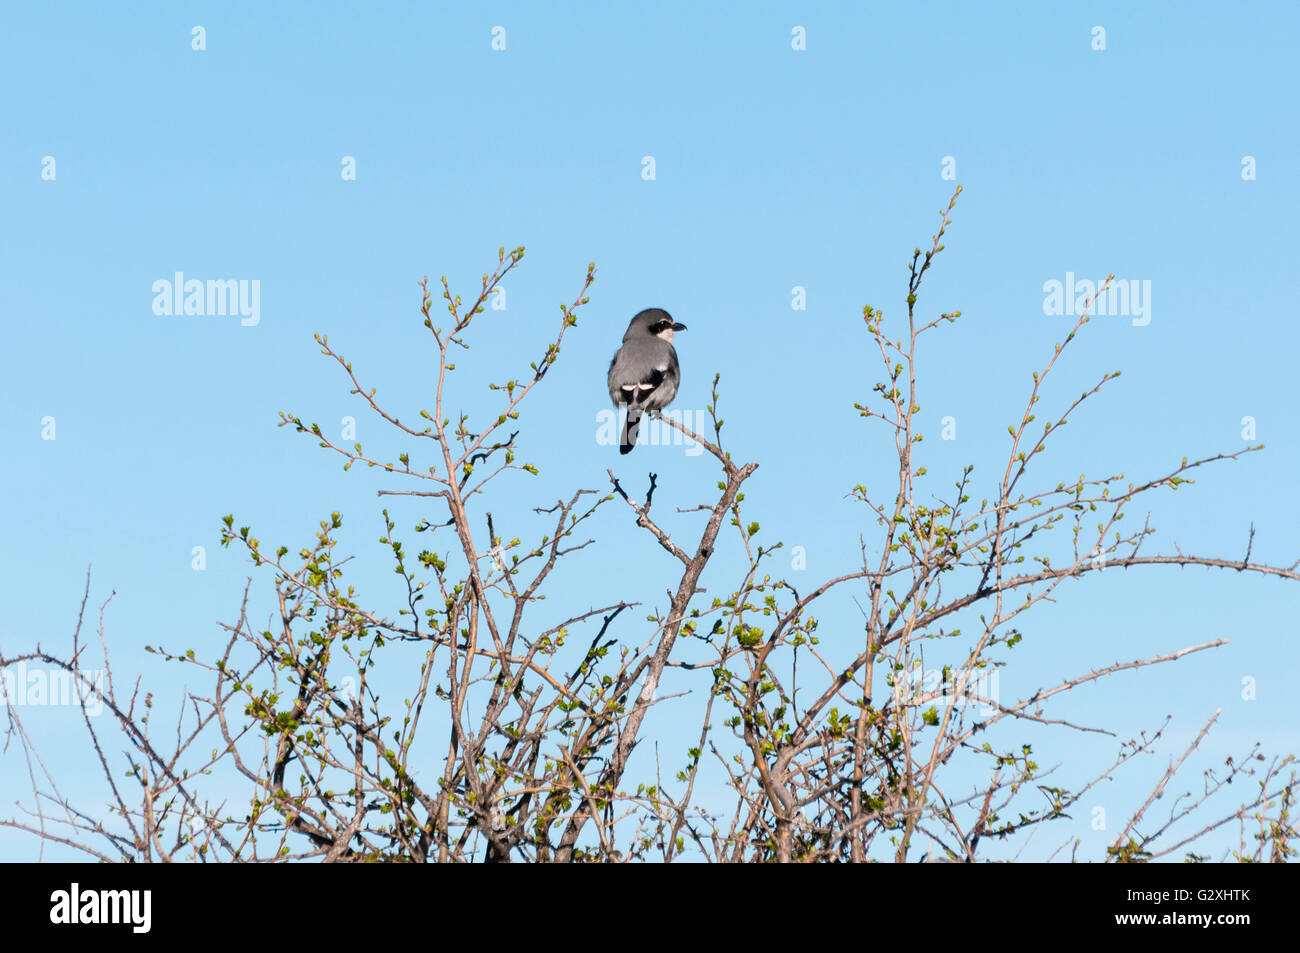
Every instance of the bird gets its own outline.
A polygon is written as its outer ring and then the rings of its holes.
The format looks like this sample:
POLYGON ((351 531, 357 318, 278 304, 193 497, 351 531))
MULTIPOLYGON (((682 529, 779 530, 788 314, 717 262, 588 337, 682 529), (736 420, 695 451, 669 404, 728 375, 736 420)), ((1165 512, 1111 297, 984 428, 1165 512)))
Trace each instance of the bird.
POLYGON ((658 410, 668 405, 676 395, 680 380, 680 368, 673 341, 676 332, 686 330, 686 326, 676 322, 668 312, 659 308, 647 308, 633 317, 622 339, 622 344, 611 360, 607 380, 610 397, 620 409, 626 408, 626 419, 620 439, 620 454, 628 454, 635 445, 640 420, 644 412, 658 410))

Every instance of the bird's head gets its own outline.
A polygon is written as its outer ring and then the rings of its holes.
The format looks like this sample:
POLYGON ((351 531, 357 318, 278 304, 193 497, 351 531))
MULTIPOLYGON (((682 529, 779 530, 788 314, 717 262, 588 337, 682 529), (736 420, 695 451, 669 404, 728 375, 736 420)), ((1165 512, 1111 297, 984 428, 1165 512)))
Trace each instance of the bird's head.
POLYGON ((675 332, 687 329, 685 325, 674 321, 670 314, 662 309, 652 308, 639 312, 632 320, 623 338, 624 342, 648 335, 658 337, 670 343, 673 341, 675 332))

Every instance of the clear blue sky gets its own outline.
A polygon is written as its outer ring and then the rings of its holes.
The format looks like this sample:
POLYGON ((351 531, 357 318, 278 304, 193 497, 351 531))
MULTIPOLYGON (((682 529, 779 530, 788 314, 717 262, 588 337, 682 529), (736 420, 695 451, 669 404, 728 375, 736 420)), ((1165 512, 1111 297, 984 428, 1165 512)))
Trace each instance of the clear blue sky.
MULTIPOLYGON (((1179 460, 1242 447, 1242 417, 1253 417, 1266 451, 1201 473, 1195 488, 1151 498, 1161 548, 1240 557, 1252 521, 1257 559, 1288 565, 1300 555, 1294 355, 1297 348, 1295 41, 1300 18, 1294 5, 1130 4, 990 5, 596 4, 391 5, 161 4, 120 9, 80 3, 7 5, 0 15, 0 313, 3 323, 0 647, 66 646, 89 564, 93 605, 117 590, 105 619, 118 673, 140 671, 166 694, 177 674, 142 652, 146 643, 215 653, 218 620, 232 620, 250 567, 242 554, 217 548, 219 517, 231 511, 266 541, 301 546, 322 516, 337 508, 377 604, 397 595, 380 536, 376 474, 351 471, 275 423, 284 409, 331 428, 354 413, 361 441, 395 449, 311 340, 322 331, 398 411, 429 405, 434 355, 420 321, 418 279, 445 275, 468 297, 502 245, 529 250, 466 364, 465 408, 490 406, 475 372, 536 358, 593 260, 598 280, 524 430, 525 456, 543 469, 534 484, 512 480, 521 514, 579 486, 603 490, 607 465, 637 486, 656 469, 664 508, 699 504, 716 478, 706 458, 648 446, 625 458, 594 440, 608 362, 632 313, 660 305, 682 322, 680 408, 702 408, 719 371, 730 450, 761 463, 746 500, 767 537, 807 548, 809 580, 851 569, 875 522, 843 496, 857 483, 888 488, 892 438, 852 410, 880 377, 860 309, 869 303, 903 318, 908 254, 928 242, 955 183, 941 177, 948 156, 963 188, 945 250, 921 294, 926 314, 961 309, 963 321, 930 337, 920 365, 926 461, 939 493, 968 461, 990 482, 1031 381, 1071 319, 1043 314, 1044 282, 1109 274, 1150 283, 1150 324, 1100 317, 1087 327, 1043 399, 1050 411, 1109 369, 1124 372, 1056 441, 1039 469, 1041 486, 1079 475, 1159 476, 1179 460), (259 281, 261 319, 155 315, 153 283, 173 277, 259 281), (956 417, 957 440, 938 440, 942 417, 956 417), (191 569, 193 546, 207 547, 207 570, 191 569), (792 287, 806 287, 807 310, 791 310, 792 287), (806 28, 807 50, 791 49, 792 27, 806 28), (193 26, 205 28, 206 50, 191 49, 193 26), (1106 50, 1091 49, 1095 25, 1106 28, 1106 50), (344 156, 355 157, 356 181, 340 176, 344 156), (1256 179, 1242 180, 1243 157, 1255 157, 1256 179), (57 440, 42 440, 44 417, 55 418, 57 440), (491 49, 496 25, 505 26, 506 50, 491 49)), ((1229 647, 1073 692, 1057 712, 1130 735, 1172 713, 1170 753, 1221 706, 1220 725, 1186 779, 1257 739, 1273 753, 1298 749, 1293 684, 1300 675, 1295 585, 1199 569, 1155 570, 1095 578, 1033 616, 1023 657, 1002 678, 1004 701, 1094 666, 1226 637, 1229 647), (1245 677, 1258 680, 1258 700, 1240 699, 1245 677)), ((554 601, 663 600, 672 561, 612 507, 596 529, 626 548, 636 581, 607 553, 557 580, 554 601)), ((1043 763, 1101 765, 1115 743, 1060 734, 1034 739, 1043 763)), ((80 785, 60 740, 75 724, 28 711, 27 723, 69 791, 80 785)), ((1165 757, 1146 760, 1097 797, 1117 817, 1159 777, 1165 757)), ((821 615, 856 645, 859 621, 848 592, 821 615)), ((0 773, 3 814, 27 789, 11 747, 0 773)), ((1077 834, 1098 851, 1083 809, 1076 826, 1042 831, 1029 854, 1077 834)), ((0 857, 33 856, 33 844, 0 832, 0 857)), ((409 541, 419 507, 389 503, 409 541)))

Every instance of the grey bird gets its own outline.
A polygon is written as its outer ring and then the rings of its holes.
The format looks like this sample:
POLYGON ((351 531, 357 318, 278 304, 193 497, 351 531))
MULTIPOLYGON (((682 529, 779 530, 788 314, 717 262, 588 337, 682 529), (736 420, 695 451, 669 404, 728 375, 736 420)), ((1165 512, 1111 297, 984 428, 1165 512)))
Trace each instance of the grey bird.
POLYGON ((612 359, 607 378, 610 397, 621 410, 626 409, 626 419, 620 439, 620 454, 628 454, 635 444, 641 416, 646 412, 658 410, 669 404, 676 395, 680 379, 680 368, 676 352, 672 344, 675 332, 686 330, 686 326, 677 322, 665 311, 657 307, 640 311, 631 321, 623 337, 623 343, 612 359))

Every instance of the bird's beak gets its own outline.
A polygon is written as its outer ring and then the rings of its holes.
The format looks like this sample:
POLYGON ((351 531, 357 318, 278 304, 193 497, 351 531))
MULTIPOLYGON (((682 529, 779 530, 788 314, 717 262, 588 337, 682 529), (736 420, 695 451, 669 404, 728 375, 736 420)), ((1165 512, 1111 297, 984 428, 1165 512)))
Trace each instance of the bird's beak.
POLYGON ((687 330, 687 326, 683 324, 679 323, 674 323, 672 329, 674 332, 687 330))

